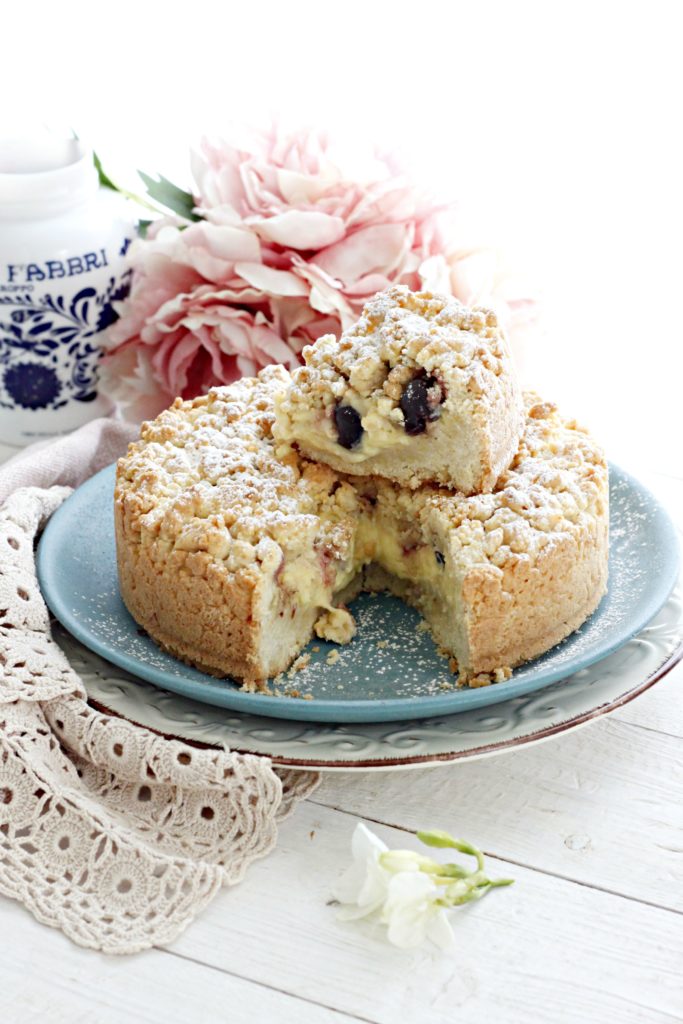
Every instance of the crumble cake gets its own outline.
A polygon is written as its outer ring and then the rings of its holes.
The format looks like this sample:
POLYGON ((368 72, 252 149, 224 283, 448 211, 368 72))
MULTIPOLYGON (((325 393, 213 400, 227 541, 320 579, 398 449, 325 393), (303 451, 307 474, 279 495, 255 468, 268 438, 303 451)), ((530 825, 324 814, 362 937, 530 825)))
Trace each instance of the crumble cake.
POLYGON ((343 603, 364 589, 388 589, 420 609, 440 646, 454 656, 463 681, 478 685, 484 672, 502 680, 513 666, 541 654, 576 629, 595 608, 606 589, 608 546, 608 477, 603 453, 587 433, 531 394, 526 397, 524 434, 516 452, 492 492, 469 497, 428 484, 411 491, 385 479, 344 475, 291 449, 280 456, 273 433, 276 400, 289 392, 291 377, 283 367, 270 367, 259 374, 190 401, 178 400, 154 421, 143 425, 141 438, 118 463, 115 515, 121 594, 132 615, 158 643, 178 657, 217 676, 231 676, 252 687, 286 669, 314 633, 343 643, 353 634, 354 622, 343 603))
POLYGON ((468 309, 455 299, 426 292, 413 293, 406 286, 395 286, 369 300, 358 322, 338 340, 329 334, 303 349, 304 365, 293 372, 291 387, 278 397, 275 434, 283 443, 296 446, 304 456, 351 475, 378 475, 415 487, 428 480, 467 494, 491 491, 499 475, 510 464, 520 440, 524 418, 522 398, 505 341, 494 312, 479 307, 468 309))

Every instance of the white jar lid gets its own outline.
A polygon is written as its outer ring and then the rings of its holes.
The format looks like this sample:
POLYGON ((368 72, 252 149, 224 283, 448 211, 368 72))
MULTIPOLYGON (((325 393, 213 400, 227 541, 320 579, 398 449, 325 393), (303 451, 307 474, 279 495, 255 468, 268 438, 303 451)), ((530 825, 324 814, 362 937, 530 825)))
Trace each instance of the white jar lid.
POLYGON ((0 219, 19 219, 47 216, 58 213, 83 201, 97 189, 98 181, 91 151, 75 138, 60 138, 47 134, 30 138, 0 139, 0 219))

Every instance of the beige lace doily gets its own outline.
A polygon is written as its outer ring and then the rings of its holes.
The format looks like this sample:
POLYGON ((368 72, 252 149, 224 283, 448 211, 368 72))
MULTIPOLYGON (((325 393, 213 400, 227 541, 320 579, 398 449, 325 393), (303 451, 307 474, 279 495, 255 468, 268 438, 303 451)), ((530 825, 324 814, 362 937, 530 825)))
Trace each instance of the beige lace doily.
POLYGON ((14 492, 0 510, 0 893, 21 901, 42 922, 59 928, 76 943, 112 953, 130 953, 168 942, 182 931, 223 885, 238 883, 253 860, 266 854, 275 845, 278 821, 318 784, 315 774, 274 770, 268 759, 216 750, 201 750, 157 735, 124 720, 99 713, 88 706, 83 684, 51 637, 49 615, 37 585, 34 560, 34 538, 71 489, 57 486, 46 489, 27 487, 14 492))

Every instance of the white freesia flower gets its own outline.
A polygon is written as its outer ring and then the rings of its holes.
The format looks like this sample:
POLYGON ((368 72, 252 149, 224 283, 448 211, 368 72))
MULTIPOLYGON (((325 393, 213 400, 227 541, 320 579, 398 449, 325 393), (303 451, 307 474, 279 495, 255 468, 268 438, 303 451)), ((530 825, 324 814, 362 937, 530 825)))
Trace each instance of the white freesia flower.
POLYGON ((344 906, 338 915, 343 919, 353 919, 366 916, 381 908, 386 898, 392 874, 380 865, 379 856, 388 851, 387 846, 362 823, 358 823, 352 837, 352 849, 353 863, 339 881, 333 894, 344 906))
POLYGON ((389 884, 388 892, 380 918, 388 927, 387 937, 391 943, 401 948, 413 948, 421 944, 428 938, 444 950, 453 943, 453 932, 444 908, 437 902, 443 893, 430 876, 418 870, 409 870, 394 875, 389 884))
POLYGON ((444 950, 452 945, 453 935, 446 911, 467 902, 479 899, 493 888, 512 884, 510 879, 490 880, 485 873, 483 853, 468 842, 459 840, 440 830, 416 833, 419 840, 427 846, 454 849, 475 858, 477 867, 471 871, 456 863, 441 864, 431 858, 410 850, 391 850, 363 824, 356 825, 352 841, 353 863, 338 883, 334 895, 342 905, 338 916, 346 921, 376 914, 387 927, 387 939, 399 948, 414 948, 429 939, 444 950))

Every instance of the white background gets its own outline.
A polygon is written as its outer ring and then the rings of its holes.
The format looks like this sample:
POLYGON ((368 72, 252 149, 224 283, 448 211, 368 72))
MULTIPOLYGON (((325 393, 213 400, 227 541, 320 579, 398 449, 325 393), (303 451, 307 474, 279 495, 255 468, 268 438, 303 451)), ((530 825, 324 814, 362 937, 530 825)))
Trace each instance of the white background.
MULTIPOLYGON (((136 165, 182 177, 189 140, 234 118, 257 119, 272 110, 352 134, 359 149, 375 141, 399 147, 424 181, 478 206, 490 230, 545 290, 546 328, 525 359, 525 377, 595 427, 617 462, 670 475, 649 479, 683 524, 683 461, 678 444, 683 356, 679 308, 682 275, 681 46, 677 3, 376 3, 256 3, 75 3, 7 0, 0 7, 0 128, 34 119, 71 124, 100 151, 112 173, 126 177, 136 165)), ((683 726, 681 666, 640 699, 586 729, 505 758, 385 776, 334 776, 283 826, 276 851, 253 868, 239 887, 224 892, 172 947, 124 959, 94 955, 34 921, 16 901, 0 900, 2 1024, 144 1021, 304 1024, 496 1022, 662 1024, 681 1019, 681 749, 683 726), (359 816, 394 846, 407 845, 406 830, 433 825, 467 835, 491 853, 492 874, 515 876, 515 886, 457 914, 457 952, 448 958, 389 950, 366 927, 339 924, 325 901, 348 858, 347 843, 359 816)))
POLYGON ((37 120, 72 125, 99 150, 112 173, 130 182, 136 166, 188 181, 186 154, 190 141, 235 119, 257 122, 276 112, 292 122, 320 124, 352 139, 360 151, 376 142, 399 150, 422 182, 475 208, 489 238, 504 245, 515 265, 544 293, 544 329, 525 356, 524 378, 597 430, 615 459, 634 468, 672 469, 657 447, 661 431, 679 431, 678 407, 683 360, 680 319, 682 202, 680 5, 673 3, 529 3, 347 2, 147 2, 21 4, 22 11, 3 11, 1 128, 37 120))

